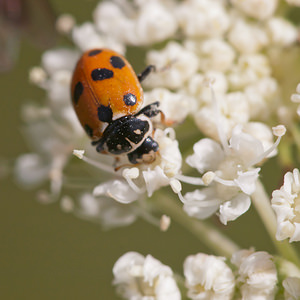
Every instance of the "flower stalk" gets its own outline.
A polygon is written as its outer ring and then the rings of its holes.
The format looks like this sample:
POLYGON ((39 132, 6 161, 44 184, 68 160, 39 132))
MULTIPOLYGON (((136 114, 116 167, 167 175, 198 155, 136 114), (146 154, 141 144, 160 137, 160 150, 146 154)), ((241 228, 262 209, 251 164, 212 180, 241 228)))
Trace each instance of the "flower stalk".
POLYGON ((160 196, 155 199, 155 206, 164 213, 169 215, 172 219, 190 232, 208 248, 216 255, 224 256, 228 258, 235 252, 239 250, 239 246, 236 244, 234 242, 211 225, 208 224, 203 221, 192 218, 187 215, 183 210, 179 203, 164 193, 163 195, 161 192, 160 196))

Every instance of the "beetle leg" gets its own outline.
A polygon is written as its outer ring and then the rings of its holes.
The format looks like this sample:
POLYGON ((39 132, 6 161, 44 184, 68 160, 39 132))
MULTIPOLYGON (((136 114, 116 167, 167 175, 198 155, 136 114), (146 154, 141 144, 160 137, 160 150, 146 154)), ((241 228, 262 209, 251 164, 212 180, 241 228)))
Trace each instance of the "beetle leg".
POLYGON ((146 67, 141 73, 137 75, 139 82, 141 82, 147 78, 150 73, 156 71, 156 67, 154 65, 150 65, 146 67))

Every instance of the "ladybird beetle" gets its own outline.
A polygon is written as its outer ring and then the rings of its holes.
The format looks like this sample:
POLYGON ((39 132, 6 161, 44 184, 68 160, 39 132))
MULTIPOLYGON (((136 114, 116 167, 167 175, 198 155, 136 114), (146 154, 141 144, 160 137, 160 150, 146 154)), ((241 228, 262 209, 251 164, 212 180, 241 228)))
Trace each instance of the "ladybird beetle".
POLYGON ((113 155, 117 157, 122 155, 126 155, 131 163, 135 164, 143 162, 149 163, 155 160, 155 153, 159 148, 158 144, 152 137, 154 129, 150 119, 162 112, 158 108, 160 102, 155 102, 141 109, 143 102, 143 91, 140 82, 145 79, 150 72, 155 68, 150 64, 140 75, 136 75, 133 69, 127 60, 121 55, 112 50, 106 49, 93 49, 85 52, 79 60, 74 71, 71 86, 71 93, 73 106, 80 122, 87 134, 92 140, 92 145, 96 145, 96 150, 100 153, 113 155))

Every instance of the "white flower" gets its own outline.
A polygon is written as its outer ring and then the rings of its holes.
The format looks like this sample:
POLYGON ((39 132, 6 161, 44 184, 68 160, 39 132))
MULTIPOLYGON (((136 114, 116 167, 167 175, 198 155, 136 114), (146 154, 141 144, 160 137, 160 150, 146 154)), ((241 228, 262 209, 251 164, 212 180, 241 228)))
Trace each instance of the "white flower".
POLYGON ((161 41, 162 41, 174 35, 177 29, 177 20, 175 19, 173 10, 171 7, 167 7, 163 5, 163 1, 155 1, 145 1, 141 8, 141 9, 135 23, 135 31, 136 37, 131 38, 136 40, 135 45, 140 44, 146 45, 161 41))
POLYGON ((233 254, 231 261, 238 269, 238 276, 237 281, 240 282, 240 291, 243 299, 255 300, 256 299, 267 299, 269 300, 274 299, 275 294, 277 290, 276 286, 277 282, 277 273, 273 257, 266 252, 263 251, 255 252, 251 250, 241 250, 233 254))
POLYGON ((165 119, 166 124, 180 123, 184 121, 188 114, 192 112, 195 108, 195 100, 187 95, 183 93, 177 92, 179 93, 173 93, 168 90, 164 88, 157 88, 145 93, 145 105, 153 103, 153 101, 159 101, 160 105, 159 104, 159 109, 164 113, 165 119))
POLYGON ((285 19, 278 17, 274 17, 270 19, 269 19, 266 25, 271 42, 275 45, 281 46, 284 47, 289 46, 297 41, 299 34, 297 29, 292 23, 285 19))
POLYGON ((152 73, 145 82, 146 85, 150 87, 162 87, 169 88, 173 89, 181 87, 184 83, 196 73, 198 66, 198 59, 196 55, 192 52, 186 49, 178 43, 174 42, 169 42, 165 48, 161 50, 152 50, 147 53, 147 64, 156 66, 157 72, 152 73))
POLYGON ((238 19, 233 25, 228 35, 229 42, 241 53, 246 54, 254 53, 259 51, 268 44, 268 37, 265 31, 259 26, 254 23, 247 22, 242 19, 238 19))
POLYGON ((126 226, 132 224, 137 218, 137 213, 136 209, 131 205, 126 204, 122 204, 109 198, 101 196, 102 197, 96 197, 88 193, 84 193, 80 198, 77 207, 73 211, 75 215, 81 218, 91 221, 96 222, 100 222, 104 229, 108 229, 117 227, 126 226))
POLYGON ((179 5, 177 10, 177 14, 179 21, 181 27, 186 36, 191 37, 212 37, 219 36, 225 33, 229 27, 230 23, 229 17, 221 1, 204 0, 202 1, 192 0, 188 0, 179 5))
POLYGON ((125 180, 111 180, 113 181, 108 181, 103 183, 99 185, 94 188, 93 195, 96 197, 102 196, 106 196, 112 198, 121 203, 126 204, 130 203, 138 199, 138 194, 130 188, 130 187, 125 180))
POLYGON ((136 252, 128 252, 120 257, 115 264, 113 268, 114 279, 113 283, 117 286, 117 290, 120 295, 125 298, 131 300, 180 300, 181 298, 180 292, 174 279, 172 270, 168 266, 164 265, 150 255, 144 256, 136 252))
POLYGON ((288 278, 284 279, 282 284, 284 288, 284 294, 285 300, 295 300, 300 299, 300 278, 296 277, 286 277, 288 278))
POLYGON ((287 3, 291 5, 300 6, 300 0, 286 0, 287 3))
POLYGON ((63 170, 67 163, 74 147, 82 138, 84 133, 76 118, 75 114, 71 106, 65 107, 61 104, 51 102, 52 105, 46 108, 44 107, 40 108, 33 105, 25 105, 23 111, 23 118, 25 122, 23 132, 27 139, 31 148, 34 153, 22 156, 16 161, 15 172, 18 181, 24 185, 33 186, 40 184, 46 179, 50 179, 51 185, 51 195, 56 197, 59 193, 62 185, 63 170))
POLYGON ((199 57, 199 69, 203 71, 210 71, 212 70, 224 72, 231 68, 235 58, 235 51, 231 45, 220 38, 210 38, 212 39, 198 40, 194 40, 190 39, 184 42, 186 48, 196 53, 199 57))
POLYGON ((221 300, 232 299, 235 286, 235 278, 230 268, 225 264, 225 258, 200 253, 188 256, 185 260, 184 265, 184 273, 186 281, 186 286, 188 289, 188 297, 194 300, 204 299, 221 300))
POLYGON ((172 11, 172 6, 162 2, 154 0, 150 1, 135 1, 135 5, 125 0, 120 7, 117 3, 106 1, 99 4, 94 13, 94 17, 97 28, 107 36, 111 36, 116 40, 121 41, 124 43, 134 45, 146 45, 165 40, 174 34, 177 28, 177 22, 172 11))
POLYGON ((25 187, 32 187, 37 186, 45 181, 48 177, 51 168, 48 160, 44 161, 42 157, 36 153, 27 153, 29 154, 24 154, 18 157, 15 164, 15 177, 19 184, 23 185, 25 187))
POLYGON ((72 72, 74 68, 79 57, 79 53, 78 51, 61 48, 62 49, 53 50, 49 50, 44 53, 42 57, 42 65, 43 67, 49 75, 53 75, 56 72, 62 70, 67 70, 71 72, 72 72))
MULTIPOLYGON (((188 215, 196 217, 200 219, 206 218, 219 210, 220 221, 225 225, 229 221, 234 220, 248 210, 250 206, 250 196, 255 190, 255 186, 260 168, 254 168, 254 165, 258 163, 275 149, 280 139, 266 151, 262 142, 249 134, 244 132, 242 126, 236 126, 232 132, 232 136, 228 144, 222 142, 222 146, 218 143, 210 139, 202 139, 194 145, 194 154, 187 157, 186 161, 191 166, 195 168, 201 173, 209 171, 215 175, 211 179, 215 182, 210 187, 185 194, 181 200, 184 204, 184 209, 188 215)), ((185 182, 189 182, 188 178, 185 182)))
MULTIPOLYGON (((268 149, 272 147, 273 143, 273 135, 271 130, 266 124, 258 122, 247 122, 243 127, 243 132, 247 133, 261 142, 263 146, 263 149, 268 149)), ((275 149, 268 156, 267 154, 267 158, 275 156, 277 153, 277 149, 275 149)))
POLYGON ((270 77, 265 77, 254 83, 248 85, 245 89, 245 95, 246 95, 249 108, 249 111, 251 119, 267 120, 273 112, 274 112, 272 108, 276 108, 279 98, 279 89, 278 82, 274 78, 270 77))
POLYGON ((282 240, 288 238, 290 239, 290 242, 296 241, 300 241, 300 175, 298 169, 294 169, 293 172, 287 172, 284 177, 284 183, 282 187, 278 190, 273 191, 272 196, 272 206, 277 216, 277 227, 276 240, 282 240))
POLYGON ((123 45, 115 40, 109 36, 101 35, 97 31, 94 24, 90 23, 91 22, 86 22, 79 26, 74 26, 72 33, 72 38, 74 42, 79 48, 82 51, 84 51, 95 48, 107 48, 112 49, 124 55, 125 50, 123 45))
POLYGON ((70 14, 63 14, 59 16, 58 15, 55 26, 58 32, 62 34, 69 34, 72 30, 74 27, 76 22, 74 17, 70 14))
MULTIPOLYGON (((292 94, 291 99, 291 101, 296 103, 300 103, 300 83, 297 85, 296 92, 295 94, 292 94)), ((297 109, 297 113, 299 117, 300 115, 300 104, 297 109)))
POLYGON ((273 15, 273 14, 277 7, 277 0, 231 0, 231 3, 246 14, 248 16, 261 20, 268 18, 273 15))
POLYGON ((262 79, 262 78, 269 77, 271 73, 271 69, 269 61, 267 57, 261 54, 244 54, 239 57, 237 64, 233 66, 233 67, 229 73, 227 78, 231 88, 235 90, 245 88, 247 85, 252 84, 262 79))
POLYGON ((211 103, 211 90, 207 88, 206 81, 210 80, 214 81, 214 91, 217 98, 223 98, 226 93, 228 89, 228 84, 227 79, 224 73, 219 71, 209 71, 204 74, 197 73, 188 81, 185 90, 187 94, 193 96, 198 102, 198 106, 201 107, 211 103))
POLYGON ((55 50, 50 50, 45 52, 42 57, 42 66, 48 77, 45 76, 45 80, 38 82, 38 85, 43 88, 47 91, 48 99, 52 101, 52 105, 57 105, 61 107, 62 104, 70 106, 70 85, 72 73, 79 57, 79 52, 74 50, 62 49, 55 50))
MULTIPOLYGON (((232 131, 234 127, 238 124, 244 124, 248 122, 249 118, 249 111, 248 106, 247 99, 244 93, 238 92, 232 92, 222 95, 218 95, 219 104, 220 106, 220 122, 224 132, 227 137, 230 137, 232 131)), ((201 131, 207 136, 217 140, 219 139, 217 127, 216 122, 216 117, 214 104, 210 103, 209 105, 202 106, 199 110, 194 112, 194 119, 196 124, 201 131)))

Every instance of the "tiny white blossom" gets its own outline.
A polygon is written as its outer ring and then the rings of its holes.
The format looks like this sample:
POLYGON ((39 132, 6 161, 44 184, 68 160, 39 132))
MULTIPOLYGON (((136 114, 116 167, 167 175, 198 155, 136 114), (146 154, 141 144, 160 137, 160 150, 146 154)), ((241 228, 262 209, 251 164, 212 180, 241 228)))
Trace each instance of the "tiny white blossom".
POLYGON ((287 172, 284 177, 284 183, 282 187, 278 190, 273 191, 272 196, 272 206, 277 216, 277 227, 276 240, 282 240, 288 238, 291 240, 289 242, 300 241, 300 175, 298 169, 294 169, 293 172, 287 172))
POLYGON ((102 195, 99 197, 94 196, 88 193, 84 193, 84 194, 80 196, 78 203, 73 211, 74 214, 80 218, 94 222, 99 222, 104 229, 109 229, 117 227, 121 227, 129 225, 136 221, 138 214, 136 208, 129 204, 124 204, 120 203, 102 195))
POLYGON ((15 177, 19 184, 26 187, 32 187, 37 186, 42 183, 48 178, 51 167, 49 162, 45 159, 36 153, 27 153, 29 154, 24 154, 18 157, 15 164, 15 177))
MULTIPOLYGON (((243 127, 243 132, 244 132, 250 135, 258 140, 262 143, 263 149, 270 149, 273 144, 273 135, 271 130, 266 124, 259 122, 247 122, 243 127)), ((276 150, 278 149, 274 149, 267 157, 272 157, 276 155, 278 151, 276 150)))
POLYGON ((241 89, 246 87, 247 85, 252 84, 264 78, 269 77, 271 73, 271 69, 270 64, 268 59, 265 55, 259 54, 242 54, 238 59, 237 64, 233 66, 227 77, 229 84, 230 88, 234 89, 241 89))
POLYGON ((164 265, 159 261, 150 255, 144 256, 136 252, 128 252, 120 257, 115 264, 113 268, 114 279, 113 283, 117 286, 117 292, 123 297, 130 300, 180 300, 181 298, 180 292, 174 279, 172 270, 168 266, 164 265))
POLYGON ((55 26, 56 24, 56 30, 62 34, 69 34, 75 25, 76 22, 74 17, 70 14, 63 14, 58 17, 55 26))
POLYGON ((287 277, 287 278, 283 280, 282 284, 284 288, 284 294, 285 300, 296 300, 300 299, 300 278, 298 277, 287 277))
POLYGON ((42 81, 37 83, 40 87, 45 89, 47 92, 48 99, 54 103, 55 101, 61 108, 61 104, 70 106, 70 93, 69 88, 71 80, 72 73, 79 57, 79 52, 74 50, 62 49, 58 49, 56 50, 50 50, 45 52, 42 57, 42 66, 48 77, 42 81))
MULTIPOLYGON (((296 88, 296 93, 294 94, 292 94, 291 99, 291 101, 296 103, 300 103, 300 83, 299 83, 296 88)), ((299 117, 300 115, 300 104, 297 109, 297 113, 299 117)))
MULTIPOLYGON (((245 94, 241 92, 232 92, 222 95, 218 95, 220 108, 220 122, 222 126, 224 133, 229 138, 234 127, 238 124, 244 124, 248 122, 249 118, 249 108, 245 94)), ((202 106, 199 110, 194 112, 194 119, 196 124, 201 131, 207 136, 217 140, 219 139, 218 134, 216 123, 216 119, 215 108, 212 103, 209 105, 202 106)))
POLYGON ((135 38, 137 42, 133 42, 133 44, 146 45, 161 41, 173 36, 177 29, 177 21, 174 15, 172 7, 168 7, 163 5, 163 1, 145 1, 141 8, 137 19, 135 25, 135 31, 136 37, 133 37, 133 41, 135 38))
POLYGON ((177 10, 177 14, 179 21, 181 27, 186 36, 191 37, 212 37, 219 36, 225 33, 229 27, 230 21, 228 14, 225 9, 221 1, 204 0, 204 1, 191 0, 187 0, 180 4, 177 10))
POLYGON ((262 28, 255 23, 251 23, 246 21, 242 19, 237 19, 233 25, 228 35, 229 42, 241 53, 246 54, 254 53, 259 51, 267 45, 269 41, 267 34, 262 28))
POLYGON ((65 49, 61 49, 53 50, 49 50, 44 53, 42 57, 42 65, 45 70, 49 75, 53 75, 56 72, 62 70, 66 70, 72 72, 74 68, 79 57, 79 52, 74 50, 65 49))
MULTIPOLYGON (((184 209, 188 215, 201 219, 206 218, 218 211, 220 221, 225 224, 229 221, 234 220, 248 210, 251 203, 250 196, 255 190, 256 182, 260 168, 254 168, 254 165, 258 163, 272 152, 273 152, 281 138, 267 150, 265 150, 262 141, 243 131, 243 127, 240 125, 234 128, 229 144, 222 144, 223 148, 219 143, 207 138, 201 140, 194 145, 194 154, 187 157, 186 161, 191 166, 195 168, 201 173, 209 171, 214 172, 215 176, 213 179, 214 183, 210 186, 206 188, 185 194, 181 201, 184 203, 184 209)), ((265 139, 264 135, 260 136, 257 137, 265 139)))
POLYGON ((275 294, 277 290, 276 283, 277 285, 277 272, 275 264, 271 255, 263 251, 255 252, 251 250, 240 250, 232 255, 231 261, 238 269, 238 276, 237 281, 239 282, 242 299, 247 299, 251 300, 260 299, 267 299, 269 300, 274 299, 275 294))
POLYGON ((163 87, 172 89, 181 87, 184 83, 196 73, 198 66, 198 60, 197 56, 193 52, 186 49, 178 43, 171 41, 173 42, 169 42, 165 48, 161 50, 152 50, 147 53, 147 64, 156 66, 157 72, 152 73, 145 82, 146 85, 150 87, 163 87))
POLYGON ((130 203, 137 200, 139 195, 139 194, 132 190, 125 180, 111 180, 113 181, 108 181, 103 183, 99 185, 94 188, 93 194, 95 197, 104 196, 110 197, 121 203, 126 204, 130 203))
POLYGON ((215 71, 209 71, 203 74, 198 73, 193 76, 187 83, 185 90, 187 94, 193 96, 197 100, 199 108, 211 103, 211 90, 206 87, 205 82, 210 79, 214 81, 214 90, 217 98, 223 98, 228 90, 228 84, 226 76, 223 72, 215 71))
POLYGON ((266 19, 272 16, 277 7, 278 0, 231 0, 230 2, 235 6, 242 11, 248 16, 261 20, 266 19))
POLYGON ((25 106, 23 110, 23 118, 26 123, 23 129, 23 133, 27 138, 31 148, 34 153, 24 156, 20 156, 20 159, 16 161, 15 169, 17 178, 26 185, 36 185, 40 183, 44 180, 49 179, 51 185, 50 187, 52 196, 57 196, 61 190, 63 175, 62 177, 63 170, 67 163, 74 147, 83 137, 83 131, 77 120, 73 110, 70 105, 65 107, 61 104, 53 103, 55 104, 45 108, 40 108, 29 105, 25 106))
POLYGON ((232 65, 236 56, 235 51, 232 46, 221 38, 212 38, 210 39, 200 40, 196 40, 190 39, 184 42, 187 49, 192 51, 196 53, 199 57, 199 69, 203 71, 210 71, 212 70, 226 72, 232 65))
POLYGON ((154 100, 160 102, 159 109, 164 113, 165 119, 165 123, 172 125, 175 123, 180 123, 184 121, 188 114, 195 110, 196 105, 195 100, 184 93, 179 93, 181 92, 175 93, 171 92, 167 89, 163 88, 157 88, 145 93, 145 105, 153 103, 154 100))
POLYGON ((279 87, 278 83, 274 78, 270 77, 266 77, 246 86, 244 91, 246 96, 249 107, 249 111, 251 119, 267 120, 273 112, 273 108, 276 108, 279 98, 279 87))
MULTIPOLYGON (((122 10, 123 7, 121 7, 114 1, 101 1, 98 5, 94 11, 94 22, 97 29, 101 32, 108 36, 113 36, 115 40, 124 42, 124 36, 129 28, 129 27, 133 27, 134 24, 126 17, 125 13, 125 9, 122 10)), ((130 10, 130 6, 127 0, 125 2, 124 8, 128 7, 130 10)))
POLYGON ((186 286, 188 289, 188 297, 194 300, 203 299, 224 300, 228 299, 228 300, 232 299, 235 287, 235 279, 231 269, 225 264, 225 258, 200 253, 188 256, 185 260, 184 265, 184 273, 186 281, 186 286))
POLYGON ((162 215, 160 219, 160 230, 164 232, 168 230, 171 224, 171 219, 170 217, 166 215, 162 215))
POLYGON ((300 6, 300 0, 286 0, 287 3, 291 5, 298 6, 300 6))
POLYGON ((278 17, 274 17, 269 20, 268 21, 266 25, 272 44, 279 46, 285 47, 289 46, 297 41, 299 34, 298 30, 292 23, 287 20, 283 18, 278 17))
POLYGON ((135 5, 126 0, 120 7, 117 3, 105 1, 99 4, 94 13, 94 17, 97 28, 102 32, 108 36, 111 36, 115 39, 127 44, 136 45, 146 45, 165 40, 174 34, 177 29, 177 22, 172 11, 173 5, 163 5, 167 3, 153 0, 151 1, 135 1, 135 5))
POLYGON ((107 48, 112 49, 122 54, 125 52, 124 46, 109 36, 101 35, 97 31, 94 24, 90 23, 91 22, 86 22, 79 26, 75 26, 72 32, 72 38, 74 42, 78 47, 83 52, 90 49, 97 48, 107 48))

